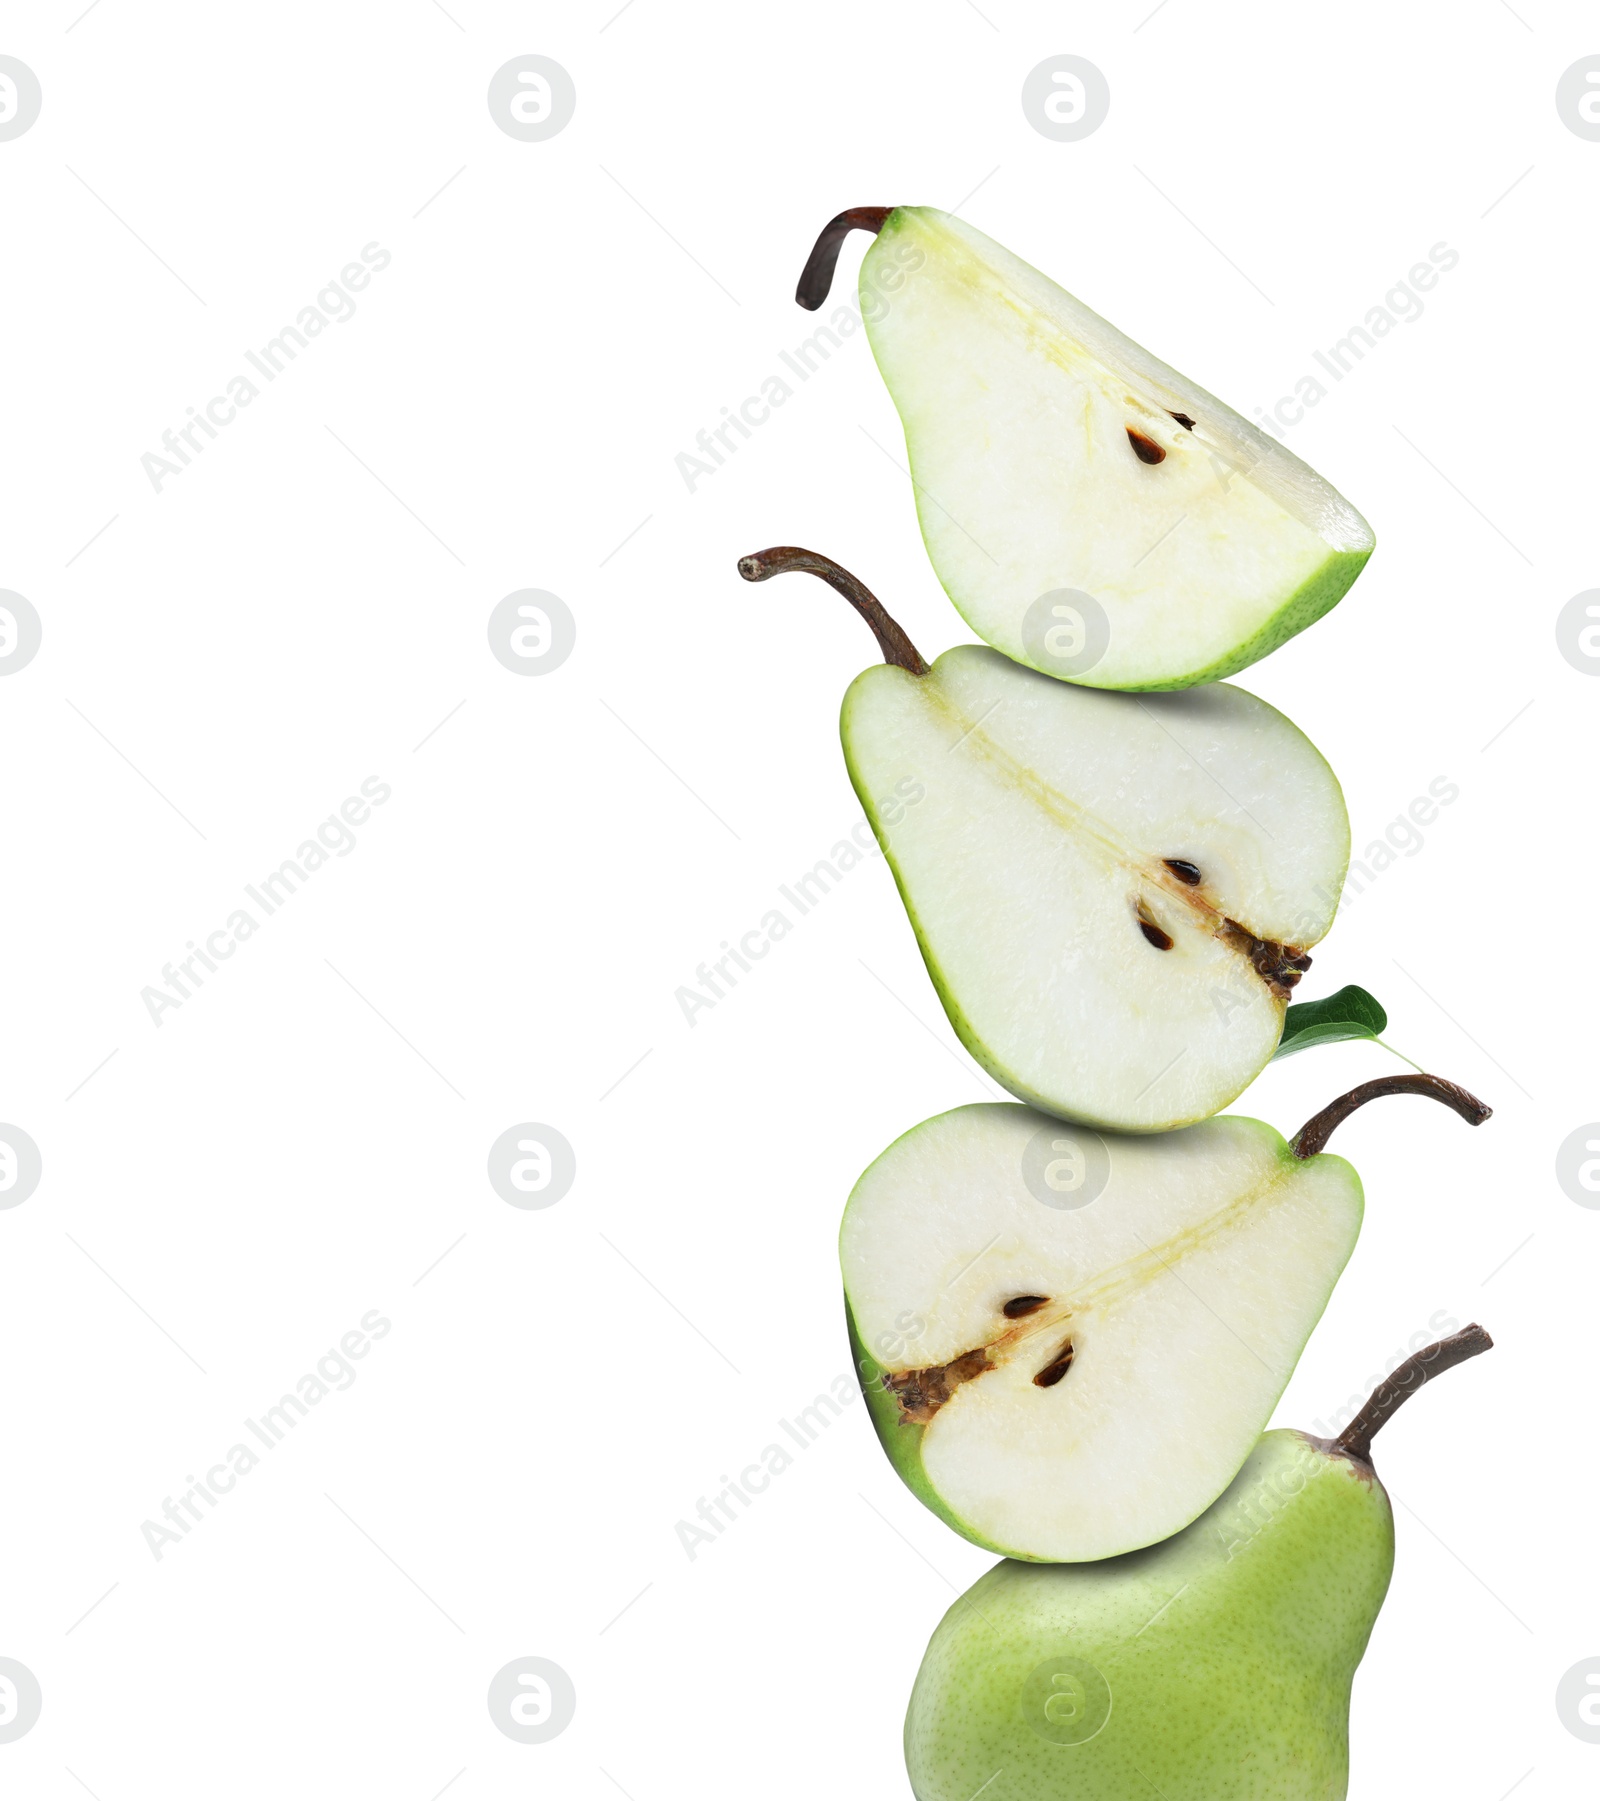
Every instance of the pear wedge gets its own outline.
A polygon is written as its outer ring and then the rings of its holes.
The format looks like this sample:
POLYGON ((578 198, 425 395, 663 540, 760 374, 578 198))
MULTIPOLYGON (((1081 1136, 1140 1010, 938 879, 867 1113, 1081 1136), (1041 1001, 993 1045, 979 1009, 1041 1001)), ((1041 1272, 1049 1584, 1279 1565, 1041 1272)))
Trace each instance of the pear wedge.
POLYGON ((1374 547, 1370 526, 1331 485, 1274 439, 1133 341, 1035 269, 957 217, 926 207, 852 208, 825 227, 799 285, 800 304, 818 307, 826 295, 842 238, 854 227, 876 232, 859 274, 862 312, 874 354, 903 424, 920 526, 933 567, 958 611, 985 642, 1046 674, 1095 687, 1146 690, 1183 688, 1221 679, 1262 658, 1332 608, 1354 582, 1374 547))

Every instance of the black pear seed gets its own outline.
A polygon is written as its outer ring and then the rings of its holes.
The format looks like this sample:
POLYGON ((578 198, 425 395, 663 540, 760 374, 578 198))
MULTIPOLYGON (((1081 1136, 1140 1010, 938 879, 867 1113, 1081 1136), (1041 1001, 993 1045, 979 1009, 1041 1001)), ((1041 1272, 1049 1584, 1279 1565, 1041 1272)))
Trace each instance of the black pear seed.
POLYGON ((1005 1316, 1010 1319, 1022 1318, 1032 1314, 1049 1304, 1049 1297, 1033 1295, 1021 1295, 1013 1298, 1005 1303, 1002 1309, 1005 1316))

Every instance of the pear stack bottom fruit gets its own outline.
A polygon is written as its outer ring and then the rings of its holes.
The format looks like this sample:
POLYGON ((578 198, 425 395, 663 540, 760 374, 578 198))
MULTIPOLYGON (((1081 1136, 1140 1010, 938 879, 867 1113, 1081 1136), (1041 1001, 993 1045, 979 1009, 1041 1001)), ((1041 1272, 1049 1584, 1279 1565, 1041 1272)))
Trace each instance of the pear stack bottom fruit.
POLYGON ((1005 1801, 1337 1801, 1347 1793, 1350 1687, 1388 1588, 1395 1556, 1391 1503, 1371 1464, 1371 1437, 1407 1396, 1436 1374, 1491 1347, 1489 1335, 1473 1324, 1401 1365, 1337 1442, 1279 1429, 1264 1435, 1225 1494, 1183 1533, 1147 1550, 1087 1565, 1000 1564, 955 1603, 934 1634, 917 1678, 904 1729, 907 1766, 917 1801, 968 1801, 982 1790, 1005 1801))

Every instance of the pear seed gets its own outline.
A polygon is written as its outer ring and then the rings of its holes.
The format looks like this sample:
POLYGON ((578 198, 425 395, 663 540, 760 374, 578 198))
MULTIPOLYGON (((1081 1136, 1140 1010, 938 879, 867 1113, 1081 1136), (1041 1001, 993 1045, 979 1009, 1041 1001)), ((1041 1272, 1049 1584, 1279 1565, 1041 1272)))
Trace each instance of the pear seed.
POLYGON ((1007 1318, 1016 1319, 1029 1316, 1049 1304, 1049 1297, 1033 1295, 1023 1295, 1015 1297, 1004 1304, 1002 1311, 1007 1318))

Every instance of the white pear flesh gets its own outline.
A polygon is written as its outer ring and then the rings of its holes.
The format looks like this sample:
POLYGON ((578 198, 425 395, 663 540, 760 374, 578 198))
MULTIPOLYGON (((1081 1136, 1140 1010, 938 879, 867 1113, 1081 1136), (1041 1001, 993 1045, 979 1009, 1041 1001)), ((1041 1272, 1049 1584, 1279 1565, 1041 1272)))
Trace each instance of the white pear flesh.
POLYGON ((934 568, 956 607, 984 641, 1045 673, 1097 687, 1149 689, 1183 687, 1224 677, 1259 659, 1334 606, 1355 579, 1374 546, 1370 526, 1331 485, 1278 442, 1138 345, 1045 276, 961 220, 930 208, 902 207, 892 213, 861 264, 862 307, 872 348, 904 427, 921 529, 934 568), (1062 666, 1024 619, 1032 602, 1063 590, 1089 594, 1103 610, 1109 638, 1090 667, 1062 666), (1131 427, 1162 460, 1143 461, 1128 433, 1131 427))
POLYGON ((1280 1039, 1288 987, 1257 972, 1248 937, 1304 952, 1331 926, 1349 857, 1349 823, 1338 781, 1315 747, 1273 707, 1231 685, 1135 698, 1059 684, 978 645, 947 651, 923 677, 883 664, 860 675, 845 696, 840 730, 851 778, 884 848, 947 1014, 969 1051, 1009 1091, 1049 1112, 1118 1130, 1159 1131, 1211 1116, 1235 1098, 1270 1059, 1280 1039), (887 816, 875 797, 895 794, 921 797, 887 816), (1198 885, 1179 879, 1168 859, 1199 870, 1198 885), (1143 928, 1171 937, 1161 950, 1143 928))
POLYGON ((972 1541, 1019 1559, 1060 1562, 1096 1560, 1157 1543, 1182 1529, 1224 1492, 1257 1441, 1354 1247, 1362 1220, 1362 1185, 1349 1163, 1327 1153, 1299 1162, 1277 1132, 1258 1121, 1228 1116, 1158 1137, 1098 1137, 1013 1104, 975 1104, 932 1119, 897 1140, 858 1180, 844 1217, 839 1244, 847 1305, 878 1432, 902 1476, 927 1504, 972 1541), (958 1381, 925 1424, 908 1423, 882 1378, 938 1369, 979 1350, 989 1366, 958 1381), (1039 1169, 1081 1170, 1104 1153, 1103 1184, 1088 1205, 1059 1204, 1039 1169), (1035 1382, 1071 1344, 1070 1366, 1049 1387, 1035 1382), (1003 1309, 1021 1296, 1048 1303, 1014 1320, 1003 1309))

